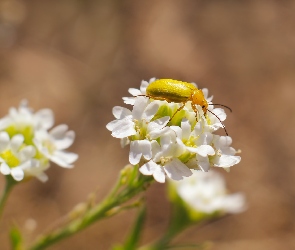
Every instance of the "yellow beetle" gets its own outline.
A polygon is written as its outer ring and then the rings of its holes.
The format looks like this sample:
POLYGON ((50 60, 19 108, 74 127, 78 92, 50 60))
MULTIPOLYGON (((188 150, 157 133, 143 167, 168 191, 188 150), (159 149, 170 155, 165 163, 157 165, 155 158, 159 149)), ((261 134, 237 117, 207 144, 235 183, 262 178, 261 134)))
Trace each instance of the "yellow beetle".
POLYGON ((191 101, 191 105, 193 110, 197 112, 196 104, 202 107, 205 115, 208 108, 208 104, 204 96, 203 92, 194 85, 190 83, 180 81, 171 79, 159 79, 149 84, 146 91, 147 96, 153 99, 158 100, 165 100, 168 102, 183 103, 183 104, 178 111, 183 108, 187 101, 191 101))
MULTIPOLYGON (((227 135, 228 134, 224 126, 219 118, 212 112, 208 108, 208 103, 204 96, 203 92, 191 83, 170 79, 159 79, 147 85, 146 92, 146 96, 153 99, 158 100, 164 100, 168 102, 182 103, 182 106, 177 109, 177 110, 170 119, 170 122, 177 112, 184 108, 186 102, 191 101, 191 105, 196 115, 198 111, 196 105, 201 106, 205 115, 208 111, 214 115, 221 123, 227 135)), ((220 104, 216 104, 214 105, 219 105, 227 108, 231 111, 230 107, 220 104)))

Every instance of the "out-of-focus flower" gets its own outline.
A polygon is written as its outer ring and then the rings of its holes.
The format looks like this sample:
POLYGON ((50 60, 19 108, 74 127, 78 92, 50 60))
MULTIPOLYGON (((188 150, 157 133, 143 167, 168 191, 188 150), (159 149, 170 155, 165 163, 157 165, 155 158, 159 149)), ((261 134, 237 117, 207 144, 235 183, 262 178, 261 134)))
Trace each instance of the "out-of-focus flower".
POLYGON ((145 96, 148 85, 155 81, 154 77, 148 82, 143 80, 140 89, 128 89, 134 97, 123 97, 124 102, 133 106, 132 111, 126 108, 116 106, 113 109, 113 115, 117 119, 107 124, 107 129, 111 131, 113 137, 120 138, 122 147, 130 144, 129 162, 134 165, 139 164, 139 169, 142 174, 151 175, 159 182, 165 182, 166 176, 174 180, 180 180, 191 175, 191 169, 199 169, 203 171, 208 171, 211 166, 228 168, 240 162, 241 158, 235 155, 236 151, 230 146, 232 139, 228 136, 221 136, 212 134, 217 130, 223 127, 221 122, 226 119, 226 115, 223 109, 217 108, 215 109, 211 102, 212 97, 208 97, 208 89, 203 89, 204 97, 209 104, 208 111, 204 114, 202 106, 196 105, 197 112, 191 107, 191 101, 187 101, 181 110, 183 103, 168 102, 165 100, 155 100, 145 96))
POLYGON ((225 181, 221 174, 215 171, 210 170, 208 173, 206 173, 199 171, 193 170, 193 175, 183 180, 178 182, 172 181, 170 183, 170 188, 172 188, 176 194, 184 203, 189 210, 192 218, 199 218, 201 214, 205 214, 212 215, 230 213, 238 213, 243 212, 246 208, 246 204, 244 195, 240 193, 228 194, 226 187, 225 181))
POLYGON ((69 168, 73 167, 72 163, 76 161, 78 157, 78 155, 74 153, 68 152, 63 151, 71 146, 74 141, 75 135, 74 131, 68 131, 68 125, 59 125, 49 131, 43 130, 36 131, 34 140, 33 140, 38 150, 46 157, 53 162, 62 167, 69 168))
POLYGON ((46 181, 47 177, 44 171, 50 166, 49 162, 51 161, 63 167, 69 168, 74 161, 78 158, 77 154, 67 152, 63 151, 73 143, 75 135, 74 131, 68 131, 68 127, 65 125, 60 125, 48 131, 53 126, 54 122, 53 112, 49 109, 44 109, 34 113, 27 105, 27 101, 22 101, 18 109, 11 108, 8 115, 0 120, 0 172, 5 175, 11 175, 15 180, 19 181, 34 176, 42 181, 46 181))

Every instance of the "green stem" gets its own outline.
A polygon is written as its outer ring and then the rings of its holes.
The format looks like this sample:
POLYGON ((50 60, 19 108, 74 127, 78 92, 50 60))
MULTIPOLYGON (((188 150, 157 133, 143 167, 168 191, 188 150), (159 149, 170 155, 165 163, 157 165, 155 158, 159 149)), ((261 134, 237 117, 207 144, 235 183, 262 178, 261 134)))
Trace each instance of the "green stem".
POLYGON ((133 226, 129 236, 126 241, 124 245, 121 249, 124 249, 133 250, 137 249, 137 245, 140 239, 141 234, 143 230, 141 229, 143 228, 146 215, 146 209, 145 205, 143 205, 139 212, 135 222, 133 226))
MULTIPOLYGON (((151 178, 139 174, 134 179, 134 175, 129 181, 124 182, 122 173, 119 181, 109 195, 99 204, 87 211, 86 211, 84 215, 71 221, 63 227, 56 230, 43 236, 36 241, 28 250, 39 250, 44 249, 53 244, 78 232, 84 229, 99 220, 116 214, 120 210, 119 206, 132 198, 139 193, 146 189, 146 184, 150 182, 151 178)), ((134 170, 138 173, 137 169, 134 170)))
POLYGON ((0 219, 1 219, 4 208, 9 195, 12 189, 16 183, 10 176, 7 176, 6 179, 5 189, 3 191, 0 201, 0 219))
POLYGON ((187 228, 192 225, 192 224, 188 217, 187 216, 186 212, 184 212, 178 207, 174 206, 172 210, 172 214, 171 214, 169 226, 167 230, 163 236, 157 241, 156 242, 142 247, 140 250, 159 250, 168 249, 170 243, 176 236, 182 232, 187 228))

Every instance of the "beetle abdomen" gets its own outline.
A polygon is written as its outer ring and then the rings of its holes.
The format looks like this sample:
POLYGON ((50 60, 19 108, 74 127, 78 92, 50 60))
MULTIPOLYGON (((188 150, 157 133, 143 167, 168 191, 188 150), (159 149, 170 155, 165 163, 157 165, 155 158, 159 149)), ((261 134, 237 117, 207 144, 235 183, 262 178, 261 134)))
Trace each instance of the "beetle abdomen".
POLYGON ((147 89, 146 90, 146 94, 150 97, 155 99, 159 98, 167 100, 169 102, 185 102, 189 100, 192 94, 192 92, 196 87, 192 84, 179 81, 171 79, 161 79, 155 81, 148 85, 147 89))

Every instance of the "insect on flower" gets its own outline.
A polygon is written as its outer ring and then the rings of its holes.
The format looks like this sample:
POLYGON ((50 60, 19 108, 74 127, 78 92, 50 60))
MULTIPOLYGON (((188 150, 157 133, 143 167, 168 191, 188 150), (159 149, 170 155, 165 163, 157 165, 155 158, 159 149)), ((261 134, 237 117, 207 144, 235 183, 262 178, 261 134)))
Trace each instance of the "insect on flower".
POLYGON ((229 109, 231 111, 230 107, 220 104, 212 104, 207 102, 202 91, 195 86, 191 83, 170 79, 159 79, 149 84, 146 89, 146 95, 141 96, 146 96, 155 100, 160 100, 169 102, 182 103, 182 104, 171 117, 170 122, 176 114, 178 112, 183 109, 188 101, 191 101, 191 106, 196 115, 198 111, 196 105, 201 106, 205 116, 207 111, 213 114, 219 120, 223 127, 225 131, 226 135, 228 135, 225 127, 221 121, 218 116, 216 116, 213 112, 208 109, 208 105, 219 105, 229 109))

